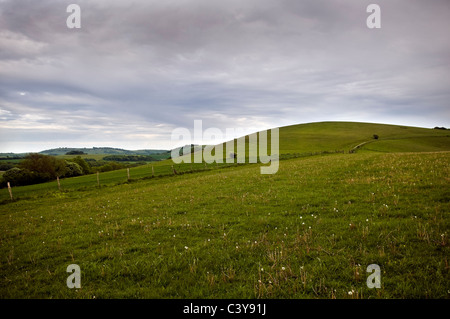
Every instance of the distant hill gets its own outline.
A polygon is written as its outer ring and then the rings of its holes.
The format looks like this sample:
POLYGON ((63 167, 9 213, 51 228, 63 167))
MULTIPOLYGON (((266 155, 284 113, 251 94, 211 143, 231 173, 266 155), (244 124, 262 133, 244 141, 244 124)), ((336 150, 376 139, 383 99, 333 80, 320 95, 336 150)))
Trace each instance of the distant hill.
POLYGON ((352 122, 318 122, 314 123, 303 124, 281 127, 279 128, 280 136, 280 154, 292 153, 313 152, 341 150, 349 151, 359 145, 358 150, 381 152, 417 152, 450 151, 450 130, 414 127, 398 125, 352 122), (374 139, 374 135, 378 135, 378 139, 374 139))
POLYGON ((98 155, 102 154, 113 155, 150 155, 154 154, 165 153, 169 150, 155 150, 151 149, 137 150, 127 150, 118 148, 104 147, 82 148, 70 148, 64 147, 66 148, 58 148, 46 150, 40 152, 41 154, 50 155, 64 155, 69 152, 82 152, 89 155, 98 155))
POLYGON ((24 157, 29 153, 14 153, 8 152, 10 153, 0 153, 0 159, 19 159, 24 157))
MULTIPOLYGON (((282 158, 289 158, 298 156, 339 152, 347 153, 355 151, 368 152, 429 152, 450 151, 450 130, 443 128, 425 128, 386 124, 354 122, 316 122, 314 123, 298 124, 289 126, 279 127, 279 153, 282 158)), ((221 143, 223 149, 224 159, 230 156, 226 149, 226 143, 221 143)), ((246 144, 246 158, 248 158, 249 146, 246 144)), ((270 137, 268 139, 268 149, 271 149, 270 137)), ((248 144, 249 139, 245 136, 248 144)))

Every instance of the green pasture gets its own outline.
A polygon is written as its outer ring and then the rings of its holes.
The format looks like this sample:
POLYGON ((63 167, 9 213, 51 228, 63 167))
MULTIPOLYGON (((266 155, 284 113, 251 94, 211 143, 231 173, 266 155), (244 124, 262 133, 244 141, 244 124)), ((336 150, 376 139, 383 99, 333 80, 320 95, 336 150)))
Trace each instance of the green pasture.
POLYGON ((280 159, 278 173, 271 175, 260 174, 260 164, 219 164, 191 163, 175 164, 168 160, 131 168, 129 180, 126 169, 99 174, 100 187, 95 174, 60 180, 61 190, 55 182, 12 188, 14 200, 10 201, 8 189, 0 189, 0 298, 318 298, 429 298, 448 299, 450 283, 449 263, 450 197, 450 148, 448 131, 375 124, 329 122, 307 124, 280 128, 280 159), (69 264, 78 264, 81 270, 81 289, 69 289, 66 284, 69 264), (367 266, 378 264, 381 270, 381 288, 369 289, 367 266))
POLYGON ((368 153, 327 155, 281 161, 278 173, 274 175, 261 175, 257 165, 236 166, 223 169, 145 180, 127 184, 75 191, 52 192, 50 196, 16 201, 1 205, 0 285, 2 298, 447 298, 450 281, 448 265, 450 213, 449 171, 450 153, 399 154, 368 153), (69 289, 66 285, 66 266, 78 263, 82 273, 82 289, 69 289), (378 264, 381 269, 382 289, 368 289, 366 267, 370 264, 378 264))

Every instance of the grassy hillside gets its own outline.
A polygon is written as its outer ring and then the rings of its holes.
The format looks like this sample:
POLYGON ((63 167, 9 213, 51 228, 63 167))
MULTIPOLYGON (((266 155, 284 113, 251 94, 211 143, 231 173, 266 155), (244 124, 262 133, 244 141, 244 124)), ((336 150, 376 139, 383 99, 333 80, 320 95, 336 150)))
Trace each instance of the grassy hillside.
MULTIPOLYGON (((346 153, 354 149, 358 146, 357 150, 384 152, 417 152, 450 151, 450 130, 441 130, 413 127, 371 123, 347 122, 320 122, 316 123, 301 124, 283 127, 279 128, 279 153, 282 158, 286 158, 288 154, 305 155, 313 153, 317 153, 341 151, 346 153), (374 139, 374 135, 378 135, 378 139, 374 139)), ((249 147, 250 141, 247 135, 245 138, 246 146, 246 157, 248 162, 249 147)), ((225 159, 229 156, 229 151, 226 150, 226 142, 221 145, 225 159)), ((267 138, 269 152, 271 145, 270 137, 267 138)), ((237 141, 235 139, 234 144, 236 149, 237 141)), ((192 162, 194 157, 191 154, 192 162)), ((243 141, 243 137, 239 140, 243 141)))
POLYGON ((391 152, 430 152, 445 151, 449 150, 450 146, 450 140, 449 136, 424 136, 422 137, 416 137, 394 138, 390 139, 380 140, 375 143, 372 143, 364 145, 363 149, 368 151, 391 152))
POLYGON ((249 165, 108 187, 74 192, 64 192, 38 199, 24 200, 2 205, 0 215, 0 274, 0 296, 4 298, 283 298, 447 298, 450 281, 448 262, 449 248, 450 211, 449 174, 450 152, 440 153, 400 154, 363 153, 326 155, 282 161, 279 172, 274 175, 261 175, 257 166, 249 165), (66 267, 70 264, 79 264, 82 274, 82 289, 68 289, 66 267), (374 263, 381 267, 381 289, 368 289, 366 267, 374 263))
POLYGON ((58 191, 56 182, 12 188, 17 200, 11 203, 7 189, 0 190, 0 298, 350 298, 447 298, 450 281, 449 265, 450 193, 450 148, 446 131, 375 124, 329 122, 298 125, 280 128, 280 154, 301 154, 296 158, 280 160, 279 172, 273 175, 261 175, 258 165, 221 165, 200 163, 173 165, 179 174, 173 174, 171 161, 162 161, 152 165, 130 168, 131 181, 127 183, 127 171, 123 170, 99 174, 101 187, 97 187, 96 174, 61 180, 62 190, 58 191), (82 274, 82 289, 67 289, 68 264, 79 264, 82 274), (377 263, 381 268, 382 289, 368 289, 366 267, 377 263), (344 153, 327 154, 327 152, 344 149, 344 153), (358 145, 357 153, 348 152, 358 145), (373 141, 374 133, 380 137, 373 141))
POLYGON ((280 128, 280 153, 314 152, 323 151, 343 150, 348 151, 360 144, 366 142, 370 142, 361 147, 363 149, 378 151, 390 151, 394 152, 399 151, 413 152, 418 151, 437 151, 441 150, 446 151, 450 150, 450 131, 393 125, 349 122, 321 122, 319 123, 313 123, 288 126, 280 128), (374 134, 379 136, 378 140, 373 139, 374 134))
MULTIPOLYGON (((99 183, 97 181, 97 175, 93 174, 69 178, 60 179, 61 191, 58 191, 58 186, 57 181, 53 181, 44 183, 17 187, 12 187, 13 195, 15 200, 28 199, 36 198, 46 196, 60 196, 62 192, 79 191, 83 191, 98 187, 98 183, 102 187, 112 186, 114 185, 128 183, 128 174, 127 169, 114 170, 116 171, 103 172, 99 174, 99 183)), ((149 165, 145 165, 134 167, 129 169, 130 175, 130 181, 134 181, 146 178, 166 178, 174 175, 172 165, 178 173, 185 173, 207 171, 214 169, 227 166, 225 163, 220 165, 212 164, 173 165, 172 161, 162 161, 149 165)), ((7 188, 0 189, 0 204, 5 203, 10 201, 10 196, 7 188)))
MULTIPOLYGON (((284 155, 291 154, 297 156, 310 155, 315 153, 330 152, 341 150, 347 153, 356 146, 365 143, 356 151, 361 152, 423 152, 450 151, 450 131, 392 125, 348 122, 322 122, 280 127, 280 150, 281 158, 290 157, 284 155), (373 139, 374 134, 379 136, 378 140, 373 139)), ((173 175, 172 160, 164 160, 130 169, 131 179, 149 178, 153 176, 164 176, 173 175)), ((47 183, 14 188, 14 195, 18 198, 42 195, 57 189, 56 181, 47 183)), ((67 190, 73 190, 97 186, 97 178, 96 174, 61 180, 62 189, 67 190)), ((100 174, 100 185, 112 185, 127 182, 127 171, 125 169, 100 174)), ((173 165, 177 172, 185 172, 206 170, 227 165, 223 165, 194 163, 190 164, 173 165)), ((9 199, 9 194, 5 188, 0 193, 0 202, 9 199)), ((84 158, 94 158, 101 161, 103 155, 83 155, 84 158)), ((73 155, 60 155, 59 158, 73 158, 73 155)), ((223 145, 224 157, 228 156, 224 143, 223 145)), ((247 163, 248 161, 248 145, 247 147, 247 163)))

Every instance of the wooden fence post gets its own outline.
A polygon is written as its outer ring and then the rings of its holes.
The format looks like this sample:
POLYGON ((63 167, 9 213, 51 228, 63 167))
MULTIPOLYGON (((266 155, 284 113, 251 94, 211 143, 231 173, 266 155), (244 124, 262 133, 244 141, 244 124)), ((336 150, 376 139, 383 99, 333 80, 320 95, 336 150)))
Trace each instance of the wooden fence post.
POLYGON ((127 168, 127 172, 128 182, 130 179, 130 170, 131 169, 127 168))
POLYGON ((152 164, 152 177, 154 177, 154 168, 152 164))
POLYGON ((57 179, 58 189, 61 190, 60 179, 59 181, 59 176, 57 176, 57 179))
POLYGON ((7 182, 7 185, 11 200, 12 202, 13 198, 12 191, 10 184, 10 182, 7 182))
POLYGON ((98 187, 100 187, 99 178, 99 173, 97 170, 97 181, 98 187))

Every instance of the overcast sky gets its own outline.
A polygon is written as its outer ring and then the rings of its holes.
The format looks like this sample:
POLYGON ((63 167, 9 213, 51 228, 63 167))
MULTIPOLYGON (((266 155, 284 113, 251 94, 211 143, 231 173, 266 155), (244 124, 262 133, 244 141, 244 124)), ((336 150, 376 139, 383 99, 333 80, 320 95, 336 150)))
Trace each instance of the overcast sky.
POLYGON ((170 134, 175 127, 185 127, 193 131, 194 119, 203 120, 203 128, 245 128, 248 132, 293 124, 323 121, 353 121, 387 123, 425 127, 443 126, 450 127, 450 0, 394 0, 328 0, 183 0, 129 1, 107 0, 71 1, 25 0, 0 0, 0 152, 16 152, 39 151, 55 147, 81 147, 106 146, 130 149, 167 149, 171 147, 170 134), (66 27, 67 5, 75 3, 81 7, 81 29, 70 29, 66 27), (381 29, 368 29, 366 8, 371 2, 381 6, 381 29))

